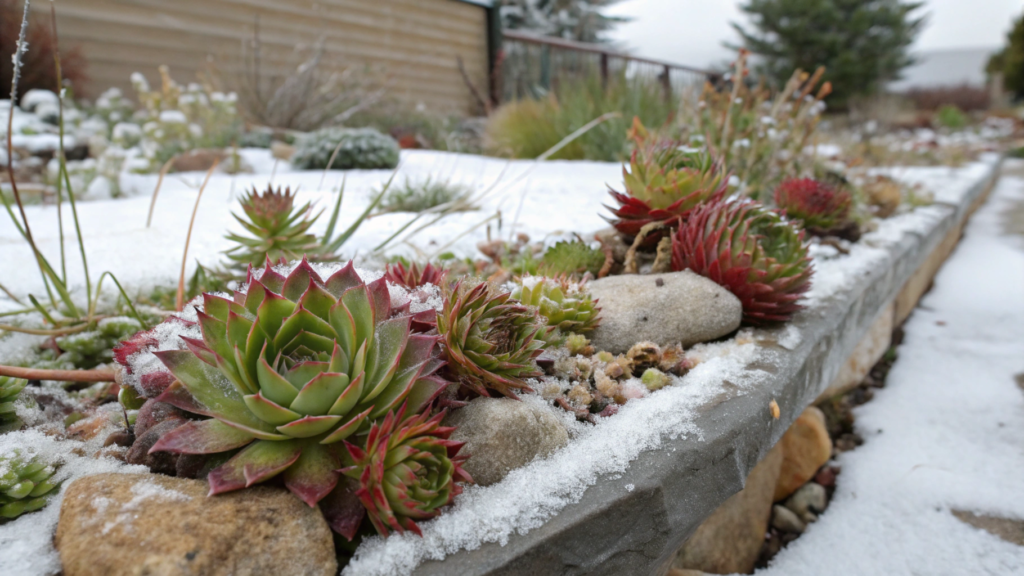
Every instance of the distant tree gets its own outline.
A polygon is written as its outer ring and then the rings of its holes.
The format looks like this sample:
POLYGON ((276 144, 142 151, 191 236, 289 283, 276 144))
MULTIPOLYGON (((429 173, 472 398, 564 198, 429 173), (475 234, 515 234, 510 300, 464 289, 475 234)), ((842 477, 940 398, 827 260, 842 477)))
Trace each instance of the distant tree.
POLYGON ((733 22, 746 48, 761 58, 761 72, 781 86, 796 68, 812 71, 822 64, 826 67, 825 79, 832 83, 833 92, 828 101, 831 108, 846 108, 851 97, 874 94, 887 82, 899 79, 901 70, 915 62, 907 50, 924 23, 924 17, 914 17, 913 13, 922 6, 924 2, 893 0, 748 0, 739 8, 751 18, 752 30, 733 22))
POLYGON ((519 29, 575 41, 600 43, 609 41, 603 34, 619 23, 628 21, 628 18, 609 16, 602 13, 603 9, 620 0, 501 0, 500 14, 503 27, 507 29, 519 29))
POLYGON ((991 56, 986 67, 986 72, 991 75, 997 72, 1002 72, 1004 79, 1004 85, 1007 91, 1011 93, 1017 98, 1024 98, 1024 15, 1014 21, 1012 29, 1008 32, 1006 46, 1000 51, 991 56))

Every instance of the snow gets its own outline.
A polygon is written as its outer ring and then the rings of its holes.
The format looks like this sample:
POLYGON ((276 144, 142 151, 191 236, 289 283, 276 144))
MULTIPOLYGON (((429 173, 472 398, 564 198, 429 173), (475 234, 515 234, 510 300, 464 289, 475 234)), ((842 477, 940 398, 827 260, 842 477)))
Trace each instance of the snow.
POLYGON ((47 461, 61 463, 52 480, 62 482, 59 492, 42 510, 23 515, 17 519, 0 525, 0 574, 7 576, 40 576, 59 573, 61 568, 60 560, 51 540, 58 521, 62 498, 67 487, 75 479, 85 476, 107 472, 140 473, 149 471, 146 467, 127 465, 111 456, 92 457, 100 449, 107 434, 101 433, 87 443, 63 439, 30 429, 0 435, 0 453, 6 454, 18 448, 26 458, 39 457, 47 461))
POLYGON ((761 576, 796 576, 826 574, 950 575, 971 574, 1024 574, 1024 549, 959 521, 950 513, 954 509, 1024 521, 1024 498, 1020 498, 1024 466, 1024 394, 1014 381, 1014 374, 1024 372, 1024 253, 1019 237, 1002 236, 1000 217, 1012 205, 1024 202, 1024 179, 1004 176, 988 203, 970 220, 964 239, 935 279, 935 285, 905 326, 905 337, 885 389, 876 391, 874 399, 856 410, 856 429, 867 440, 864 445, 839 457, 842 470, 831 506, 807 532, 778 555, 769 568, 758 572, 761 576))

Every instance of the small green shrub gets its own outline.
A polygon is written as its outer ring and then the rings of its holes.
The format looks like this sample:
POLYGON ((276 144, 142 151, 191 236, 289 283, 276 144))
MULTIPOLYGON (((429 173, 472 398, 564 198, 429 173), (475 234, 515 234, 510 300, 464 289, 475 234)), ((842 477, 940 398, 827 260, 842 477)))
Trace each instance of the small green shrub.
POLYGON ((331 166, 332 169, 388 169, 396 167, 399 159, 399 146, 394 139, 371 128, 363 128, 357 129, 332 127, 319 130, 302 136, 296 141, 296 151, 291 162, 293 166, 299 169, 323 169, 327 167, 335 150, 339 150, 331 166))
POLYGON ((449 181, 441 181, 428 176, 425 180, 415 181, 406 178, 402 186, 393 186, 382 201, 382 212, 413 212, 417 213, 443 204, 454 203, 452 208, 457 211, 466 211, 476 209, 467 200, 472 191, 469 187, 459 184, 454 184, 449 181), (459 199, 464 202, 458 203, 459 199))
POLYGON ((606 89, 597 78, 564 82, 551 92, 536 100, 517 100, 499 107, 490 118, 486 130, 487 149, 493 154, 518 158, 536 158, 565 138, 591 121, 608 112, 620 112, 619 116, 605 121, 579 137, 551 157, 552 159, 618 161, 625 159, 629 152, 627 142, 622 136, 628 129, 634 116, 638 116, 647 126, 660 126, 668 122, 676 110, 679 102, 677 95, 667 98, 660 83, 648 80, 619 78, 612 79, 606 89))
POLYGON ((967 115, 954 105, 945 105, 939 109, 935 116, 935 121, 942 127, 952 130, 957 130, 965 128, 969 122, 967 115))

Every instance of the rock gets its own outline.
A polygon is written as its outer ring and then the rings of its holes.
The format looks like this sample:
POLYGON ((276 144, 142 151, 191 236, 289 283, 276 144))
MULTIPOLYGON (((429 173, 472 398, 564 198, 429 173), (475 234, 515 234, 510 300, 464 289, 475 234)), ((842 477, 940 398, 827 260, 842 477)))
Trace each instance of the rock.
POLYGON ((739 327, 742 315, 742 308, 739 300, 726 289, 713 282, 690 271, 660 274, 612 276, 590 282, 588 288, 593 296, 601 301, 601 324, 593 333, 591 338, 594 349, 623 354, 639 341, 651 341, 663 347, 678 344, 687 346, 725 336, 739 327))
POLYGON ((172 160, 172 170, 176 172, 203 171, 207 171, 216 162, 224 163, 228 156, 226 151, 219 149, 195 149, 181 154, 172 160))
POLYGON ((702 523, 677 553, 673 566, 682 569, 693 569, 714 574, 752 573, 764 541, 771 514, 773 494, 783 458, 781 444, 777 444, 748 475, 744 489, 732 496, 702 523))
POLYGON ((248 575, 275 574, 332 576, 338 572, 332 533, 318 508, 311 508, 283 489, 261 486, 207 498, 207 482, 154 475, 112 474, 83 477, 67 487, 54 540, 63 565, 63 576, 180 575, 248 575))
POLYGON ((176 464, 179 455, 171 452, 158 452, 150 454, 149 450, 155 445, 162 435, 167 433, 184 424, 186 421, 172 418, 161 422, 151 427, 143 434, 137 436, 134 443, 126 454, 126 461, 131 464, 136 464, 148 466, 152 472, 172 475, 176 473, 176 464))
POLYGON ((799 534, 804 532, 806 525, 796 514, 784 506, 774 505, 772 509, 772 516, 771 525, 780 531, 799 534))
POLYGON ((705 576, 705 572, 698 570, 684 569, 672 568, 667 572, 666 576, 705 576))
POLYGON ((795 513, 806 522, 811 522, 810 518, 823 511, 827 505, 827 495, 824 487, 813 482, 809 482, 792 494, 785 502, 784 506, 795 513))
POLYGON ((289 161, 295 153, 295 147, 286 143, 274 140, 271 144, 270 147, 272 157, 279 160, 289 161))
POLYGON ((466 442, 463 452, 471 455, 464 468, 479 485, 486 486, 499 482, 511 471, 528 463, 538 456, 544 457, 568 443, 568 433, 566 427, 554 414, 540 406, 529 402, 502 398, 479 398, 449 415, 445 425, 456 426, 457 430, 451 436, 452 440, 466 442))
POLYGON ((837 472, 836 468, 829 466, 831 467, 823 468, 814 476, 814 481, 826 488, 830 488, 835 486, 837 472))
POLYGON ((779 442, 783 445, 784 455, 782 467, 775 490, 774 501, 784 500, 814 476, 820 467, 831 458, 832 442, 827 431, 824 415, 820 409, 812 406, 806 409, 792 424, 779 442))

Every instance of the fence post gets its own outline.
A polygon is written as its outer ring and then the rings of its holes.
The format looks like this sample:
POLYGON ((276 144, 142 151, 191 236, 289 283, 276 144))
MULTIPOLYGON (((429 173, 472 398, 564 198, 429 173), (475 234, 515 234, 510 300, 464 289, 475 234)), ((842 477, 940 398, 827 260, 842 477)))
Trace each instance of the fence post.
POLYGON ((546 44, 542 46, 541 55, 540 86, 546 90, 550 90, 551 86, 551 46, 546 44))
POLYGON ((607 89, 609 77, 609 56, 607 52, 602 52, 600 55, 600 71, 602 87, 603 89, 607 89))
POLYGON ((664 65, 660 80, 661 79, 664 92, 664 97, 667 102, 671 102, 672 94, 672 88, 670 75, 671 71, 671 67, 668 65, 664 65))

